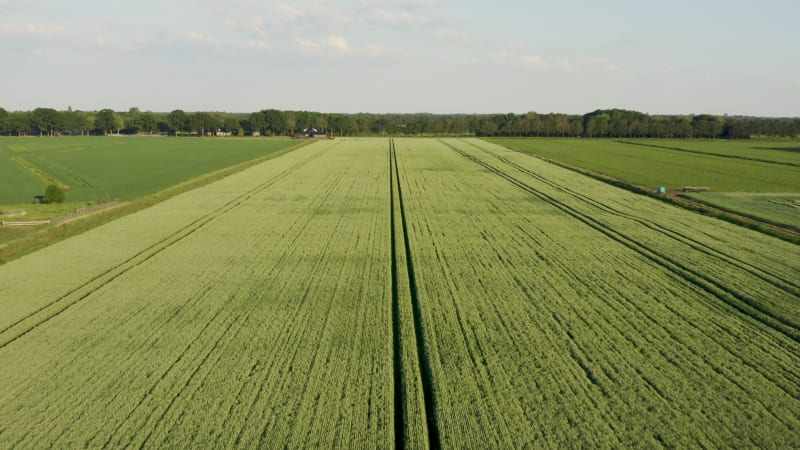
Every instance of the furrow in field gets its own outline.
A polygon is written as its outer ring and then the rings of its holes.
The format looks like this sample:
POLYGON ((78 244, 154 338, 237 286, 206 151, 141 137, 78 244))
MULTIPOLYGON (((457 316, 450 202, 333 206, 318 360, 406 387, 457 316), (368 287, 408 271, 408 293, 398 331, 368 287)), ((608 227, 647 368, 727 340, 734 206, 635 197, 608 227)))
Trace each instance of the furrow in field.
MULTIPOLYGON (((296 222, 288 227, 289 230, 297 228, 302 229, 305 225, 299 222, 296 222)), ((295 236, 289 236, 285 234, 284 235, 288 242, 293 242, 298 238, 295 236)), ((281 265, 279 262, 276 267, 272 268, 270 273, 266 275, 269 277, 273 276, 273 272, 281 265)), ((191 298, 193 299, 191 303, 197 303, 198 299, 203 297, 201 296, 192 296, 191 298)), ((285 253, 281 256, 279 261, 281 261, 286 257, 285 253)), ((137 311, 137 314, 131 315, 133 316, 137 315, 141 311, 137 311)), ((175 314, 176 314, 181 310, 176 310, 175 314)))
MULTIPOLYGON (((3 367, 37 367, 32 376, 5 369, 13 387, 0 388, 0 415, 26 425, 14 428, 0 419, 5 436, 23 446, 98 446, 169 447, 227 447, 241 444, 271 446, 276 442, 339 447, 387 447, 394 443, 393 423, 390 247, 385 140, 340 147, 321 156, 165 250, 97 290, 94 301, 80 303, 19 341, 33 356, 24 363, 17 344, 0 350, 3 367), (27 426, 42 430, 40 419, 52 418, 45 433, 31 433, 27 426)), ((236 192, 234 184, 209 188, 236 192)))
MULTIPOLYGON (((103 443, 102 447, 106 448, 110 446, 115 438, 119 438, 119 433, 122 428, 128 425, 129 421, 146 400, 151 397, 156 389, 175 369, 179 365, 185 360, 190 351, 199 344, 204 344, 203 340, 206 336, 210 326, 218 319, 220 315, 228 306, 227 302, 220 305, 216 312, 197 334, 191 342, 163 373, 159 376, 153 385, 137 403, 134 408, 130 411, 123 421, 119 423, 112 433, 110 433, 107 440, 103 443)), ((209 351, 200 363, 195 365, 196 369, 189 375, 189 381, 192 378, 211 352, 209 351)), ((230 328, 234 321, 229 320, 228 326, 224 328, 224 331, 216 341, 218 343, 230 328)), ((156 425, 151 423, 150 428, 142 426, 141 430, 151 429, 156 425)), ((113 443, 115 447, 125 443, 118 441, 113 443)), ((174 402, 175 396, 172 401, 167 405, 167 411, 174 402)), ((142 447, 149 437, 149 433, 142 444, 142 447)), ((128 446, 133 442, 129 442, 125 445, 128 446)), ((216 349, 216 342, 212 349, 216 349)), ((180 394, 180 389, 176 394, 176 396, 180 394)), ((231 296, 228 301, 232 300, 231 296)))
MULTIPOLYGON (((670 254, 679 255, 682 268, 700 268, 715 275, 713 279, 706 278, 719 287, 726 286, 729 293, 761 312, 766 310, 768 315, 790 325, 796 325, 791 318, 795 316, 798 310, 795 302, 787 301, 800 295, 797 284, 792 276, 792 264, 775 264, 771 261, 763 259, 761 254, 745 251, 739 257, 731 254, 742 243, 719 238, 730 234, 725 232, 710 236, 703 243, 698 239, 689 239, 675 229, 680 226, 687 230, 696 228, 696 224, 680 221, 680 217, 668 216, 666 220, 660 215, 654 216, 659 218, 658 222, 651 218, 638 217, 640 211, 621 205, 621 207, 631 212, 623 212, 618 209, 611 209, 611 215, 593 213, 610 228, 623 229, 647 248, 669 249, 670 254), (647 230, 636 227, 631 228, 626 225, 632 221, 640 224, 656 233, 642 232, 647 230), (691 248, 682 251, 671 244, 676 241, 691 248), (756 260, 750 264, 744 258, 756 260), (658 236, 664 236, 669 239, 665 241, 658 236), (766 271, 761 267, 771 267, 766 271), (764 286, 763 280, 770 284, 764 286), (734 278, 729 274, 738 274, 734 278)), ((559 191, 566 192, 585 203, 599 204, 585 195, 557 184, 521 166, 491 152, 499 159, 503 160, 517 169, 545 183, 559 191)), ((720 228, 731 227, 727 224, 721 224, 720 228)))
POLYGON ((0 280, 20 280, 9 287, 23 302, 0 298, 0 308, 10 313, 2 328, 166 238, 241 197, 230 209, 88 293, 90 301, 80 301, 0 350, 0 440, 20 448, 237 448, 241 447, 404 448, 744 447, 791 448, 800 438, 800 343, 719 298, 742 303, 733 293, 760 303, 773 315, 794 319, 799 262, 796 247, 603 185, 551 165, 479 141, 418 139, 340 139, 312 144, 303 150, 197 190, 0 267, 0 280), (95 252, 70 275, 37 288, 28 278, 76 258, 85 241, 121 249, 115 258, 95 252), (163 230, 147 224, 167 218, 163 230), (269 189, 255 190, 274 179, 269 189))
POLYGON ((768 379, 771 378, 769 375, 765 375, 768 379))
MULTIPOLYGON (((418 271, 419 292, 426 305, 426 323, 431 323, 430 338, 444 447, 517 446, 526 444, 558 446, 586 445, 601 446, 714 446, 724 442, 790 442, 773 431, 794 435, 797 379, 791 368, 798 352, 797 343, 733 312, 725 303, 710 301, 710 294, 609 237, 525 191, 509 190, 509 181, 460 156, 440 144, 423 146, 404 139, 398 153, 409 189, 406 205, 418 271), (749 410, 749 417, 738 417, 740 407, 749 410), (766 422, 773 433, 763 431, 766 422)), ((604 202, 614 193, 598 192, 604 202)))
MULTIPOLYGON (((502 368, 490 368, 490 362, 483 358, 482 342, 476 342, 477 336, 470 317, 463 315, 470 309, 466 306, 439 303, 451 296, 451 290, 460 291, 459 280, 465 275, 461 273, 433 273, 428 270, 418 271, 417 284, 424 287, 420 299, 426 338, 435 356, 431 361, 434 385, 438 396, 447 398, 451 376, 455 384, 470 392, 466 397, 474 399, 461 407, 474 408, 481 404, 486 412, 479 417, 455 414, 444 405, 436 408, 440 423, 442 445, 446 446, 459 436, 470 436, 472 430, 481 430, 485 435, 482 442, 500 445, 503 435, 512 435, 503 431, 521 426, 517 420, 503 420, 497 412, 508 409, 508 405, 498 406, 494 397, 480 385, 472 387, 468 384, 458 382, 459 375, 443 365, 443 354, 436 350, 436 342, 445 341, 460 348, 464 346, 466 352, 458 364, 466 374, 467 367, 477 366, 484 377, 495 377, 494 381, 486 384, 508 385, 501 379, 502 368), (448 316, 455 327, 452 336, 438 325, 438 313, 442 308, 446 308, 448 316), (452 429, 455 417, 461 428, 452 429), (431 280, 443 280, 437 285, 431 280)), ((447 257, 448 249, 431 248, 431 237, 420 237, 419 233, 431 232, 426 226, 422 232, 415 224, 421 223, 413 201, 406 208, 409 221, 409 239, 416 259, 418 253, 423 268, 429 267, 434 262, 438 262, 435 267, 445 267, 443 261, 447 257)), ((408 141, 402 141, 404 145, 397 154, 399 167, 408 181, 403 183, 411 189, 413 199, 419 189, 428 190, 434 198, 439 196, 438 186, 422 182, 416 171, 408 168, 409 163, 403 161, 414 147, 408 147, 408 141)))
POLYGON ((61 313, 76 303, 85 299, 98 289, 112 281, 132 268, 146 261, 170 246, 192 234, 222 214, 228 213, 255 194, 264 190, 290 174, 299 167, 321 154, 316 153, 273 178, 232 199, 217 209, 199 218, 125 260, 88 280, 84 284, 69 290, 63 294, 13 321, 0 329, 0 349, 12 343, 32 330, 61 313))
MULTIPOLYGON (((583 202, 593 204, 603 209, 612 211, 612 213, 641 224, 654 231, 665 234, 673 232, 668 228, 658 225, 650 219, 644 220, 600 203, 594 199, 589 198, 561 185, 556 184, 509 160, 476 144, 471 145, 489 154, 521 171, 534 177, 561 191, 566 192, 583 202)), ((759 267, 723 253, 710 245, 687 237, 681 233, 679 238, 690 240, 692 248, 699 249, 694 244, 702 246, 700 250, 715 257, 721 257, 730 263, 729 258, 733 259, 731 266, 748 271, 762 280, 779 287, 787 294, 797 294, 792 287, 787 287, 774 282, 775 278, 769 276, 769 272, 764 271, 759 267)), ((748 366, 759 372, 769 380, 786 389, 788 394, 796 391, 796 385, 787 387, 781 379, 792 371, 783 366, 782 362, 776 360, 777 368, 755 367, 742 358, 738 357, 741 364, 748 366), (780 378, 774 377, 773 370, 777 370, 781 374, 780 378)), ((721 340, 716 340, 718 344, 722 346, 732 355, 736 357, 735 352, 721 340)), ((779 278, 780 282, 792 283, 779 278)), ((770 355, 761 355, 770 359, 770 355)), ((718 269, 714 272, 719 272, 724 269, 718 269)), ((793 375, 788 378, 797 379, 793 375)), ((709 335, 713 340, 714 334, 709 335)), ((716 328, 715 324, 710 326, 716 328)))
POLYGON ((401 326, 400 297, 398 282, 398 266, 397 227, 395 221, 395 197, 394 174, 394 142, 390 139, 388 155, 388 165, 390 189, 390 206, 389 210, 390 218, 391 266, 392 292, 392 321, 394 404, 394 434, 395 448, 406 448, 405 443, 408 438, 405 425, 406 421, 406 408, 404 404, 404 391, 407 391, 407 386, 404 386, 403 365, 403 350, 401 326))
POLYGON ((764 270, 759 266, 748 261, 744 258, 738 257, 710 244, 694 238, 674 227, 665 227, 663 223, 658 223, 646 217, 640 217, 621 210, 621 208, 599 200, 548 179, 486 147, 471 141, 460 141, 491 156, 514 169, 527 175, 557 190, 565 193, 586 204, 608 213, 636 222, 649 229, 706 254, 716 259, 722 259, 733 267, 748 271, 754 276, 773 285, 791 295, 800 295, 800 285, 796 280, 784 278, 764 270))
MULTIPOLYGON (((281 436, 287 437, 295 434, 305 436, 307 431, 294 429, 281 413, 288 414, 292 417, 312 417, 315 413, 312 405, 327 401, 325 395, 308 397, 313 392, 318 392, 313 385, 304 383, 305 378, 290 378, 282 375, 273 368, 265 373, 266 377, 250 403, 251 412, 245 415, 253 418, 244 423, 237 439, 237 445, 249 445, 258 441, 263 433, 264 439, 277 439, 281 436), (298 401, 284 403, 280 400, 287 397, 287 391, 295 390, 298 401), (306 398, 307 401, 299 402, 300 398, 306 398)), ((342 333, 340 316, 325 315, 327 300, 321 304, 313 301, 315 290, 325 289, 326 295, 319 300, 324 300, 333 293, 345 288, 337 283, 328 288, 313 286, 317 284, 316 280, 329 280, 340 279, 340 265, 327 258, 317 260, 321 263, 318 269, 303 272, 317 274, 310 281, 314 281, 310 295, 309 304, 306 308, 314 319, 303 331, 307 336, 298 337, 311 342, 319 342, 319 332, 324 336, 333 333, 342 333), (323 330, 322 323, 328 324, 323 330)), ((290 358, 286 363, 277 362, 278 367, 289 367, 292 372, 297 374, 323 372, 327 370, 328 365, 319 362, 323 360, 327 361, 328 355, 309 347, 308 352, 287 353, 290 358)), ((325 220, 337 218, 333 223, 335 228, 327 227, 318 221, 307 239, 325 241, 330 241, 333 245, 325 251, 336 255, 343 250, 341 241, 354 245, 355 239, 346 239, 342 236, 325 240, 312 237, 314 230, 353 230, 352 226, 356 223, 340 222, 337 215, 333 215, 332 211, 346 210, 335 198, 333 204, 329 205, 332 210, 324 214, 325 220)), ((385 342, 391 356, 391 309, 387 308, 385 330, 389 333, 385 342)), ((347 187, 354 190, 358 189, 357 177, 353 173, 348 179, 349 183, 347 187)), ((388 294, 390 293, 388 283, 376 286, 388 294)), ((320 429, 326 429, 332 424, 328 421, 319 424, 320 429)), ((369 242, 359 238, 358 246, 369 244, 369 242)), ((386 253, 386 275, 389 275, 388 260, 389 255, 386 253)), ((352 280, 346 285, 360 286, 362 282, 356 283, 352 280)), ((351 386, 345 389, 346 394, 352 395, 351 386)), ((389 227, 388 222, 381 222, 385 224, 384 233, 389 227)), ((389 370, 391 375, 391 361, 387 361, 389 370)), ((388 234, 385 241, 388 251, 388 234)), ((323 432, 324 435, 336 436, 337 432, 332 435, 323 432)), ((393 430, 390 420, 388 429, 393 430)), ((390 306, 390 300, 387 299, 386 306, 390 306)), ((384 165, 383 180, 386 174, 384 165)), ((385 385, 391 388, 391 382, 385 385)), ((391 414, 383 417, 392 418, 391 414)), ((301 345, 298 350, 305 349, 301 345)), ((375 244, 381 244, 378 239, 375 244)), ((303 420, 303 424, 310 423, 303 420)))
MULTIPOLYGON (((525 423, 512 420, 504 420, 494 403, 495 396, 484 387, 494 385, 500 387, 506 385, 499 379, 489 379, 485 367, 491 360, 485 361, 489 355, 481 354, 475 342, 482 337, 470 324, 476 322, 477 318, 463 315, 471 310, 470 304, 448 304, 441 301, 454 297, 468 299, 472 298, 471 290, 466 290, 462 287, 463 279, 472 275, 459 270, 458 258, 453 257, 453 250, 449 248, 429 248, 431 242, 435 242, 435 237, 430 235, 432 228, 425 226, 413 248, 421 254, 422 267, 431 267, 432 257, 443 271, 439 273, 420 271, 420 279, 427 299, 431 302, 426 309, 433 319, 429 322, 437 324, 430 327, 433 340, 448 346, 448 350, 440 350, 435 371, 438 390, 444 399, 452 396, 451 388, 458 386, 466 403, 458 402, 455 412, 443 403, 443 443, 459 442, 459 437, 474 435, 470 430, 481 430, 482 436, 477 440, 488 445, 499 445, 503 442, 499 434, 512 435, 500 431, 510 423, 525 423), (476 370, 484 381, 476 385, 468 382, 470 370, 476 370), (447 356, 458 357, 453 367, 462 367, 455 373, 447 363, 447 356), (482 415, 474 416, 466 411, 483 411, 482 415), (443 327, 444 323, 452 323, 452 336, 449 328, 443 327), (458 413, 459 409, 464 409, 464 414, 458 413), (462 428, 452 428, 460 423, 462 428), (439 309, 445 315, 439 316, 439 309), (456 349, 465 350, 463 354, 456 349), (447 270, 452 265, 453 271, 447 270), (488 419, 492 425, 485 423, 488 419)), ((430 178, 420 184, 433 196, 448 198, 430 178)), ((412 210, 411 216, 418 223, 421 218, 412 210)), ((408 178, 416 178, 411 169, 406 169, 408 178)), ((412 189, 412 199, 417 191, 412 189)), ((459 196, 454 191, 454 198, 459 196)))
MULTIPOLYGON (((295 272, 301 268, 298 264, 300 256, 297 252, 297 248, 302 246, 302 238, 310 233, 313 215, 303 216, 287 230, 295 230, 276 238, 275 242, 284 242, 281 252, 271 272, 263 278, 268 279, 278 279, 285 280, 279 288, 280 291, 298 288, 288 283, 289 279, 286 274, 295 272)), ((264 375, 264 371, 256 371, 260 368, 264 370, 264 364, 260 362, 261 358, 274 361, 279 364, 284 348, 290 344, 300 326, 306 323, 308 317, 303 314, 303 307, 306 303, 311 286, 306 283, 312 280, 304 280, 304 293, 298 300, 289 317, 284 321, 279 333, 280 339, 269 353, 263 351, 259 352, 260 359, 251 368, 249 377, 254 377, 258 374, 264 375)), ((228 429, 230 423, 234 418, 234 408, 235 404, 231 404, 220 430, 228 429)), ((330 187, 335 187, 338 182, 328 183, 327 192, 312 209, 319 209, 329 197, 332 191, 330 187)), ((243 383, 235 398, 239 400, 249 397, 248 389, 252 389, 251 385, 243 383)), ((250 410, 262 395, 264 389, 271 384, 266 381, 259 384, 259 390, 251 405, 250 410)), ((323 266, 320 259, 312 270, 315 274, 323 266)), ((329 237, 325 242, 324 252, 333 240, 329 237)), ((241 432, 236 438, 237 446, 241 438, 241 432)))
MULTIPOLYGON (((285 352, 285 346, 291 345, 292 339, 300 340, 304 339, 315 340, 308 337, 309 329, 313 330, 314 326, 310 321, 314 317, 315 309, 320 306, 313 301, 314 278, 305 278, 300 284, 293 286, 287 284, 286 289, 293 289, 302 288, 303 294, 297 300, 297 308, 292 319, 286 322, 286 328, 281 334, 281 342, 270 352, 260 352, 265 360, 270 360, 276 364, 288 367, 292 370, 301 354, 299 345, 294 352, 285 352)), ((319 226, 313 215, 309 215, 304 227, 288 243, 287 249, 298 246, 302 249, 304 239, 312 239, 323 243, 319 250, 322 255, 331 251, 336 242, 336 228, 324 227, 323 234, 315 230, 315 226, 319 226)), ((278 396, 287 386, 276 388, 274 384, 280 382, 269 377, 281 376, 279 372, 271 371, 265 366, 262 376, 267 377, 260 384, 250 406, 248 416, 253 416, 258 414, 255 406, 261 403, 272 404, 272 398, 263 396, 269 395, 269 388, 278 396)), ((320 201, 312 211, 318 211, 325 207, 328 199, 335 193, 344 173, 336 173, 334 181, 326 184, 320 201)), ((327 272, 326 259, 318 257, 310 271, 298 265, 295 269, 301 273, 318 274, 327 272)), ((235 445, 239 445, 246 427, 243 425, 236 438, 235 445)), ((267 438, 268 427, 264 427, 259 435, 259 441, 267 438)), ((292 257, 303 259, 303 253, 297 253, 292 257)), ((283 383, 290 383, 294 380, 285 377, 283 383)))
POLYGON ((396 150, 394 140, 392 140, 394 167, 399 211, 400 215, 400 226, 403 236, 403 246, 411 303, 416 348, 419 359, 420 377, 423 391, 426 426, 428 433, 428 442, 429 448, 437 449, 441 447, 441 438, 439 432, 439 425, 437 421, 436 401, 431 363, 430 351, 426 342, 422 311, 417 289, 416 274, 414 268, 414 263, 409 236, 409 232, 403 198, 402 180, 398 166, 396 150))
MULTIPOLYGON (((323 419, 323 424, 316 416, 317 411, 322 408, 320 404, 321 397, 320 392, 314 384, 311 377, 304 377, 302 383, 298 388, 298 401, 295 407, 288 409, 287 413, 300 418, 307 419, 294 422, 288 428, 289 446, 295 448, 308 442, 307 436, 314 435, 312 429, 322 426, 324 432, 319 435, 332 435, 329 421, 331 417, 327 414, 323 419)), ((310 373, 317 371, 326 372, 328 366, 331 362, 330 357, 322 346, 317 346, 310 350, 306 371, 310 373)), ((326 285, 325 290, 329 292, 333 298, 338 297, 345 290, 342 284, 344 265, 326 265, 332 280, 337 280, 326 285)), ((325 306, 317 305, 323 312, 317 329, 321 336, 334 332, 331 328, 335 305, 331 300, 325 306)), ((264 447, 271 439, 268 427, 264 427, 259 437, 258 447, 264 447)), ((327 385, 326 390, 331 389, 327 385)))
POLYGON ((724 282, 684 263, 672 256, 647 245, 593 217, 548 193, 542 191, 474 156, 451 144, 445 144, 459 154, 503 178, 512 184, 544 200, 587 225, 601 232, 610 238, 628 247, 674 273, 685 280, 696 285, 737 310, 743 315, 758 321, 795 340, 800 342, 800 324, 790 317, 775 313, 769 307, 765 307, 764 303, 771 303, 769 297, 757 299, 746 292, 758 293, 731 279, 725 280, 733 283, 742 290, 731 288, 730 284, 724 282))
POLYGON ((432 397, 431 374, 424 369, 427 356, 420 352, 426 347, 422 337, 419 312, 413 275, 413 264, 409 250, 408 237, 403 207, 395 140, 391 138, 389 145, 390 210, 391 218, 393 325, 395 384, 395 448, 439 448, 440 445, 435 415, 435 402, 432 397))

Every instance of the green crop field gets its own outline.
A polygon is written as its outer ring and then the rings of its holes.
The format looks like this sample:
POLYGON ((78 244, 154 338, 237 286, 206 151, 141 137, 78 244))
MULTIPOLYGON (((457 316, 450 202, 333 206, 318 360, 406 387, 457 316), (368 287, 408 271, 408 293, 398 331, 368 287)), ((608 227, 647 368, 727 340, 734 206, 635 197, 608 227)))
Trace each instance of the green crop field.
POLYGON ((4 204, 33 201, 35 196, 43 194, 46 184, 44 180, 12 159, 14 154, 9 147, 0 143, 0 200, 0 204, 4 204))
POLYGON ((655 149, 659 148, 701 154, 707 154, 731 158, 800 166, 800 142, 796 141, 740 140, 707 140, 699 139, 693 140, 647 139, 639 140, 631 139, 622 141, 637 145, 648 146, 655 149))
POLYGON ((317 142, 0 266, 0 440, 4 447, 41 448, 256 448, 521 448, 794 447, 800 435, 800 246, 620 189, 520 153, 477 139, 391 139, 369 138, 317 142))
POLYGON ((0 138, 0 205, 32 203, 37 195, 42 195, 49 179, 69 188, 68 200, 96 202, 112 199, 129 200, 152 193, 199 175, 269 154, 296 145, 295 141, 283 139, 187 139, 152 137, 104 137, 34 138, 0 138))
POLYGON ((717 207, 765 220, 771 223, 787 225, 800 230, 800 193, 772 193, 706 192, 704 193, 689 194, 691 197, 717 207))
POLYGON ((800 150, 797 143, 792 141, 652 140, 627 140, 623 141, 575 139, 504 139, 490 139, 490 142, 596 172, 655 191, 659 185, 678 192, 684 187, 707 187, 711 192, 690 194, 693 198, 739 213, 781 224, 800 227, 800 214, 791 204, 800 198, 800 150), (782 199, 788 201, 784 207, 772 201, 774 196, 761 194, 781 194, 782 199))
MULTIPOLYGON (((588 169, 641 186, 655 188, 664 186, 671 190, 679 190, 686 186, 703 186, 719 192, 800 192, 800 152, 795 155, 788 151, 784 157, 789 163, 765 162, 774 156, 775 150, 765 150, 764 161, 754 161, 758 156, 758 150, 741 151, 742 145, 733 145, 739 152, 742 159, 721 157, 711 152, 720 151, 724 143, 711 143, 710 149, 705 147, 710 141, 693 142, 689 141, 624 141, 581 139, 530 139, 496 138, 489 141, 508 147, 588 169), (696 152, 688 152, 679 148, 694 149, 696 152)), ((770 146, 763 142, 754 146, 770 146)))

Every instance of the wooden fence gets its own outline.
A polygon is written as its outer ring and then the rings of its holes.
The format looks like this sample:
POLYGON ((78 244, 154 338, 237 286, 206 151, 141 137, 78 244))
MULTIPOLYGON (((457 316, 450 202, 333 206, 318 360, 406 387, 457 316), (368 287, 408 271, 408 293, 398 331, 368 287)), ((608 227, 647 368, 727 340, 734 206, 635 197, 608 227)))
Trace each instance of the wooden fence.
POLYGON ((118 202, 117 198, 113 201, 89 207, 80 208, 67 215, 52 219, 48 222, 52 224, 57 224, 78 216, 89 213, 106 208, 118 202))
POLYGON ((118 202, 118 199, 113 200, 113 201, 89 207, 79 208, 67 215, 43 221, 1 221, 3 227, 16 226, 35 226, 47 224, 56 224, 64 222, 72 218, 107 208, 118 202))
POLYGON ((12 221, 8 222, 6 221, 2 221, 2 227, 15 226, 33 226, 47 224, 51 223, 50 219, 43 221, 12 221))

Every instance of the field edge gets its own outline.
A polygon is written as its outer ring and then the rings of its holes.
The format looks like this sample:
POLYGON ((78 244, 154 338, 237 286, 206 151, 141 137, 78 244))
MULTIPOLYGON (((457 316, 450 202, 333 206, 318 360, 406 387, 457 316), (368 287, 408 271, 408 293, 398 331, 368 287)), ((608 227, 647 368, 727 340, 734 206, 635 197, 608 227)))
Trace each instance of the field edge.
POLYGON ((236 164, 195 177, 162 190, 131 201, 121 202, 116 206, 99 212, 45 228, 0 245, 0 266, 20 257, 130 214, 146 209, 178 195, 207 185, 249 168, 299 149, 315 141, 304 141, 290 147, 247 161, 236 164))
POLYGON ((765 219, 747 215, 726 209, 692 198, 678 194, 656 195, 650 189, 601 173, 529 152, 519 150, 508 145, 495 143, 490 140, 482 139, 482 141, 499 145, 507 149, 527 156, 536 158, 546 162, 631 192, 659 200, 702 215, 712 217, 769 235, 794 244, 800 245, 800 232, 792 227, 781 224, 773 223, 765 219))

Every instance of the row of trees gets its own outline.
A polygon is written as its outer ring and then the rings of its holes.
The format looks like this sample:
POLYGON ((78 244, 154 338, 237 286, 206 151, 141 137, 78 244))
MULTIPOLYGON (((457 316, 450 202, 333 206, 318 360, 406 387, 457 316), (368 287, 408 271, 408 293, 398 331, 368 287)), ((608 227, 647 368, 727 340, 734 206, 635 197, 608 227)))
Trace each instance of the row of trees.
POLYGON ((123 113, 106 109, 98 111, 60 111, 50 108, 10 112, 0 107, 0 135, 123 134, 209 135, 219 132, 236 136, 259 134, 264 135, 289 136, 300 134, 308 127, 342 136, 391 135, 466 135, 489 136, 590 137, 664 137, 687 138, 748 138, 755 135, 796 138, 800 133, 800 118, 764 118, 719 116, 702 114, 689 116, 651 115, 621 109, 599 110, 581 116, 552 113, 466 115, 460 114, 441 115, 425 114, 346 114, 268 109, 248 114, 213 112, 186 112, 178 109, 168 113, 144 112, 134 107, 123 113))
POLYGON ((60 111, 50 108, 38 108, 32 111, 23 111, 9 112, 0 107, 0 135, 14 135, 113 134, 165 134, 200 133, 204 130, 224 130, 236 134, 241 132, 240 120, 242 115, 223 113, 214 113, 202 112, 190 114, 177 110, 170 113, 143 112, 136 108, 132 108, 126 112, 118 112, 108 109, 97 111, 75 111, 71 109, 60 111))

